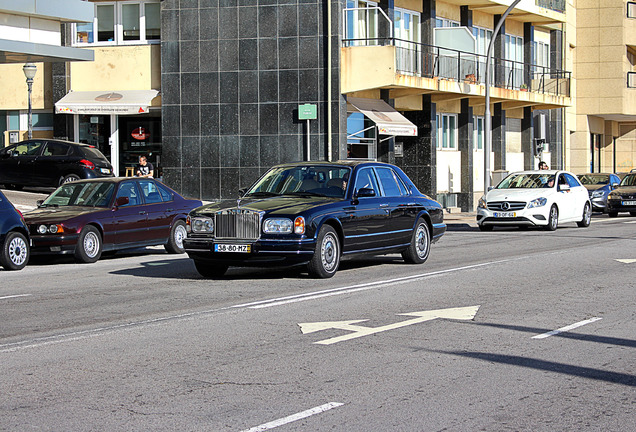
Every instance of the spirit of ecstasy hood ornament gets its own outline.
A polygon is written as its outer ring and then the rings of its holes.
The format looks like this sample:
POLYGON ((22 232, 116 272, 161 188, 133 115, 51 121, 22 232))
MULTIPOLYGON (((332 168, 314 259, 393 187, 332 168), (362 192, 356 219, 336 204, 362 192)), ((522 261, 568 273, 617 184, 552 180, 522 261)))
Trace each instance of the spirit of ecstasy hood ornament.
POLYGON ((241 198, 238 198, 237 201, 237 209, 240 209, 241 198))

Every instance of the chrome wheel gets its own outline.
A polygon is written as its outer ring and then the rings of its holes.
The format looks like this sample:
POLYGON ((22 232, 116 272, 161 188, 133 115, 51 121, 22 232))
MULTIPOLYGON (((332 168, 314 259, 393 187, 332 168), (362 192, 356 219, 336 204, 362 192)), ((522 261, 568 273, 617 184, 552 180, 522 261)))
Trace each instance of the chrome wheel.
POLYGON ((430 253, 431 239, 430 230, 427 222, 423 219, 419 219, 416 227, 412 234, 411 242, 408 248, 402 252, 402 256, 406 263, 415 264, 420 264, 426 261, 430 253))
POLYGON ((553 205, 550 210, 548 222, 546 229, 550 231, 554 231, 557 229, 558 225, 558 210, 556 206, 557 205, 553 205))
POLYGON ((11 262, 17 267, 22 267, 26 263, 28 255, 28 247, 23 237, 17 236, 12 238, 9 244, 9 258, 11 262))
POLYGON ((83 241, 83 248, 87 256, 92 259, 96 257, 98 253, 100 248, 99 249, 100 241, 98 235, 94 232, 88 232, 83 241))
POLYGON ((320 230, 318 235, 314 253, 312 258, 308 265, 309 274, 313 277, 322 278, 329 278, 333 276, 338 269, 340 260, 340 241, 338 235, 332 226, 324 225, 320 230))
POLYGON ((320 250, 321 255, 321 259, 324 270, 329 273, 334 272, 337 266, 338 262, 339 253, 338 246, 338 241, 334 233, 330 232, 323 238, 320 250))

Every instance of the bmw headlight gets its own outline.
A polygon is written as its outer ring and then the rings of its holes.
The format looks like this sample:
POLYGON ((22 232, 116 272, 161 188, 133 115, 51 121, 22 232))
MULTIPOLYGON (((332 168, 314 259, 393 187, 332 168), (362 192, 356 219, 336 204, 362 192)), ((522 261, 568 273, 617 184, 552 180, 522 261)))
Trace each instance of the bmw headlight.
POLYGON ((191 232, 196 233, 214 233, 214 222, 212 218, 206 217, 191 217, 190 222, 191 232))
POLYGON ((605 192, 601 190, 596 190, 598 191, 593 191, 591 197, 594 198, 599 198, 604 196, 605 192))
POLYGON ((541 197, 531 201, 528 205, 528 208, 533 208, 545 206, 547 202, 547 199, 543 197, 541 197))
POLYGON ((53 234, 55 234, 59 232, 63 232, 63 228, 61 225, 57 224, 53 224, 49 225, 40 225, 36 228, 38 233, 43 235, 48 233, 53 234))
POLYGON ((291 219, 283 218, 273 218, 264 220, 263 229, 264 233, 277 234, 288 234, 292 232, 293 223, 291 219))
POLYGON ((478 204, 478 208, 487 209, 487 203, 483 196, 482 199, 481 197, 478 204))

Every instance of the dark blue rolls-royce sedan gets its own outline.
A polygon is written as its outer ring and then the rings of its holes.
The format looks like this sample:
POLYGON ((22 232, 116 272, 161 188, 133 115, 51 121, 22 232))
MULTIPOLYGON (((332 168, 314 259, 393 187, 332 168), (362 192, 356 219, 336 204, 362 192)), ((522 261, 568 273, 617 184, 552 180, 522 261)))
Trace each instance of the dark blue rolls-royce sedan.
POLYGON ((305 162, 284 164, 273 167, 249 188, 242 191, 239 199, 208 204, 190 212, 186 224, 188 235, 182 244, 202 277, 222 277, 230 266, 260 266, 306 264, 311 277, 328 278, 334 275, 342 258, 363 254, 400 253, 407 263, 422 263, 428 259, 431 244, 437 241, 446 231, 441 204, 421 193, 403 171, 394 165, 369 161, 340 161, 336 162, 305 162))

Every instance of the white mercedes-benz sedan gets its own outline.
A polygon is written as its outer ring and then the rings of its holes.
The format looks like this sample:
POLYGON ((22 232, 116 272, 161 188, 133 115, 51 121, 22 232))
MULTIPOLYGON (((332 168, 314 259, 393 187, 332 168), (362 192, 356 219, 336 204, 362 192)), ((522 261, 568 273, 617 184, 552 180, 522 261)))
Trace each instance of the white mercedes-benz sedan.
POLYGON ((495 187, 491 189, 480 199, 477 211, 477 221, 479 228, 483 231, 492 230, 494 226, 517 226, 521 228, 529 226, 541 226, 550 231, 556 230, 559 224, 567 222, 576 222, 580 228, 589 226, 591 219, 591 205, 587 189, 581 184, 575 175, 569 172, 557 170, 540 170, 538 171, 524 171, 511 173, 495 187))

